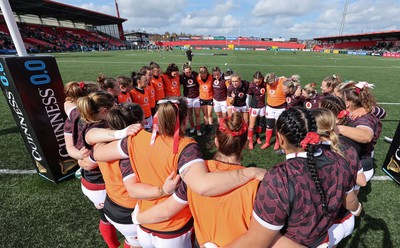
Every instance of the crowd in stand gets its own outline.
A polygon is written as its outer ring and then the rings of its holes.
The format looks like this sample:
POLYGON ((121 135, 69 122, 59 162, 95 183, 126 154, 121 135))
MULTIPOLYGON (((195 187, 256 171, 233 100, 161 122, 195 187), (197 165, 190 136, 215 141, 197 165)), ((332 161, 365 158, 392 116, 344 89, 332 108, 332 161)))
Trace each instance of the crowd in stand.
MULTIPOLYGON (((29 53, 46 52, 83 51, 81 52, 90 51, 95 51, 114 50, 121 46, 125 46, 125 43, 114 38, 105 36, 107 35, 79 29, 56 27, 19 23, 19 28, 25 43, 27 43, 27 49, 29 53)), ((14 49, 10 36, 5 24, 0 24, 0 44, 3 49, 14 49)))
POLYGON ((99 231, 109 247, 120 247, 117 230, 125 236, 124 247, 333 247, 352 233, 356 217, 364 210, 357 196, 374 174, 374 148, 382 128, 381 119, 385 117, 385 110, 377 106, 371 91, 375 85, 365 82, 343 81, 339 75, 332 75, 321 80, 319 93, 316 83, 302 84, 299 75, 284 76, 256 71, 248 82, 240 74, 229 69, 223 73, 218 66, 209 69, 202 65, 196 72, 187 62, 180 68, 172 62, 163 73, 158 63, 152 62, 129 76, 107 77, 101 74, 95 82, 70 82, 65 87, 65 108, 68 118, 65 124, 65 138, 69 155, 78 160, 82 170, 81 184, 83 193, 91 200, 100 213, 99 231), (269 149, 274 136, 275 142, 273 148, 283 161, 267 171, 261 168, 241 166, 241 157, 244 149, 269 149), (201 146, 191 136, 215 136, 216 155, 210 160, 203 160, 201 146))

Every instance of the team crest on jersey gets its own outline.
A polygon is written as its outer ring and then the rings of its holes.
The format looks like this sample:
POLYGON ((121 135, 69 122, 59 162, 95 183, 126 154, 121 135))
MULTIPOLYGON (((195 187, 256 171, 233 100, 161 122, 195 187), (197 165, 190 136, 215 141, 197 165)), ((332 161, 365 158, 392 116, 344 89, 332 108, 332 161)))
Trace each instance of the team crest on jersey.
POLYGON ((241 92, 237 95, 241 98, 245 97, 244 96, 244 93, 242 92, 241 92))
POLYGON ((204 85, 202 86, 203 90, 208 90, 208 86, 206 85, 204 85))
POLYGON ((311 109, 312 105, 310 102, 306 102, 305 106, 307 109, 311 109))
POLYGON ((270 90, 269 93, 270 95, 274 95, 275 94, 275 90, 270 90))
POLYGON ((260 94, 263 95, 265 94, 265 89, 263 88, 260 89, 260 94))
POLYGON ((132 99, 131 98, 127 98, 126 101, 128 102, 132 102, 132 99))
POLYGON ((176 81, 172 81, 172 86, 175 87, 177 86, 177 82, 176 81))
POLYGON ((257 110, 254 110, 253 108, 252 113, 254 115, 258 114, 257 113, 257 110))
POLYGON ((189 85, 193 84, 195 82, 191 79, 189 79, 188 82, 189 85))
POLYGON ((160 81, 158 84, 158 87, 162 87, 162 83, 160 81))
POLYGON ((218 80, 214 80, 214 85, 219 85, 220 82, 218 80))
POLYGON ((151 94, 154 95, 155 94, 155 90, 153 89, 151 89, 151 94))
POLYGON ((286 101, 287 103, 291 103, 292 100, 291 97, 286 97, 286 101))
POLYGON ((146 97, 143 99, 144 103, 148 103, 148 98, 146 97))

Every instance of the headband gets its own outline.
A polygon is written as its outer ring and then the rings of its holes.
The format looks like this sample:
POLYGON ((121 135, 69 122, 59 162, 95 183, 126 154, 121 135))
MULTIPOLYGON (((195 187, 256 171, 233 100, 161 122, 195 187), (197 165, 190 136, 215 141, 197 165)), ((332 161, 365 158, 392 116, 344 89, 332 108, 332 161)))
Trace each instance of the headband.
MULTIPOLYGON (((243 119, 242 121, 240 130, 236 131, 232 131, 225 126, 224 119, 222 119, 219 124, 219 130, 234 137, 239 136, 246 132, 247 130, 247 125, 245 121, 243 119)), ((230 118, 225 118, 228 120, 230 120, 230 118)))
POLYGON ((304 149, 306 149, 306 148, 309 144, 314 145, 318 144, 320 140, 320 137, 318 133, 314 132, 308 132, 305 138, 300 142, 300 146, 304 149))
POLYGON ((80 83, 79 81, 79 86, 81 90, 83 90, 85 86, 85 84, 82 80, 80 83))
POLYGON ((347 110, 342 110, 338 113, 337 118, 340 119, 341 119, 349 115, 351 113, 347 110))
POLYGON ((359 83, 355 84, 356 89, 355 90, 356 93, 359 94, 361 90, 365 88, 365 87, 368 88, 372 89, 376 86, 374 84, 370 84, 367 82, 363 81, 361 82, 357 82, 359 83))

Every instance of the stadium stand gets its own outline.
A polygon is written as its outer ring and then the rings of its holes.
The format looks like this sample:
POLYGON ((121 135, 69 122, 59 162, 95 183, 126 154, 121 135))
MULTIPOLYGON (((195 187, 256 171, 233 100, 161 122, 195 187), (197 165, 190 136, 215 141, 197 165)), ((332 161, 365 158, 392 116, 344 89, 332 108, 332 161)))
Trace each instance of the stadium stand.
POLYGON ((157 45, 162 46, 186 46, 188 45, 194 47, 207 47, 224 48, 229 46, 227 45, 233 45, 234 47, 247 48, 257 49, 258 48, 269 48, 276 47, 282 49, 304 49, 307 45, 294 42, 276 42, 270 41, 248 40, 241 40, 237 39, 238 40, 191 40, 175 41, 161 42, 157 43, 157 45))
POLYGON ((400 44, 399 45, 400 37, 400 30, 393 30, 391 31, 378 32, 370 33, 356 34, 337 36, 324 37, 314 38, 319 44, 314 48, 331 49, 338 49, 355 50, 378 51, 395 51, 399 50, 400 44))
MULTIPOLYGON (((120 18, 59 3, 47 0, 10 0, 10 5, 16 16, 17 21, 26 49, 30 52, 88 51, 97 50, 107 50, 122 49, 126 47, 123 34, 119 30, 126 19, 120 18)), ((9 32, 2 15, 0 15, 0 53, 7 53, 7 51, 14 49, 9 32)))

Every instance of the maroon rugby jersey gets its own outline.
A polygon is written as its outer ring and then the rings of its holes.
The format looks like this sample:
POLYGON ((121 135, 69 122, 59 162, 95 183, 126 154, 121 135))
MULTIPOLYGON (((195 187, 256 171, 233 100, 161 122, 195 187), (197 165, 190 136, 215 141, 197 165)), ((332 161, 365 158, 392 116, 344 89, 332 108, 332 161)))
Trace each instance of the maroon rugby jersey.
POLYGON ((241 86, 237 88, 236 88, 232 85, 229 86, 227 93, 227 94, 230 98, 232 96, 232 92, 235 96, 234 100, 232 104, 232 105, 236 107, 241 107, 246 106, 246 100, 249 86, 249 82, 244 80, 241 81, 241 86))
POLYGON ((360 157, 363 158, 371 158, 372 152, 382 130, 382 124, 380 120, 374 115, 371 113, 369 113, 365 115, 357 118, 353 120, 353 122, 356 127, 359 126, 364 126, 370 128, 373 132, 373 138, 370 143, 361 144, 361 152, 360 157))
POLYGON ((285 108, 289 109, 289 108, 298 106, 302 104, 300 96, 295 96, 295 94, 286 94, 286 99, 287 107, 285 108))
POLYGON ((197 81, 197 72, 192 71, 192 73, 190 77, 187 77, 184 73, 181 75, 180 76, 180 81, 183 86, 183 93, 185 97, 190 98, 195 98, 199 97, 199 84, 197 81))
POLYGON ((314 246, 322 242, 326 236, 328 228, 332 225, 342 205, 344 195, 353 188, 354 184, 350 183, 349 177, 351 178, 346 160, 338 154, 328 150, 321 150, 320 155, 314 157, 320 180, 327 199, 328 213, 323 213, 321 199, 307 166, 306 152, 295 154, 289 154, 285 162, 275 165, 265 176, 261 182, 257 194, 254 205, 254 217, 263 225, 272 225, 279 229, 283 235, 297 242, 307 246, 314 246))
POLYGON ((314 109, 319 107, 319 103, 320 99, 321 99, 317 93, 312 95, 314 96, 309 97, 311 98, 306 99, 303 97, 302 96, 300 101, 303 102, 305 108, 310 109, 308 110, 314 109))
POLYGON ((258 85, 256 83, 252 82, 251 82, 249 86, 248 95, 251 95, 250 107, 255 108, 261 108, 265 107, 265 98, 266 84, 267 83, 263 82, 258 85))
POLYGON ((213 86, 213 98, 217 101, 225 101, 227 97, 227 89, 226 82, 223 78, 222 75, 219 79, 215 79, 214 77, 213 86))
MULTIPOLYGON (((77 123, 77 132, 78 136, 76 140, 74 140, 74 146, 78 149, 80 149, 85 146, 85 147, 90 150, 94 147, 85 142, 85 137, 88 131, 94 128, 106 128, 107 126, 108 125, 104 122, 94 123, 87 123, 83 121, 80 117, 77 123)), ((101 173, 99 167, 97 167, 94 169, 89 171, 87 170, 83 170, 82 173, 82 177, 86 179, 89 182, 96 184, 104 184, 104 181, 101 173)))

